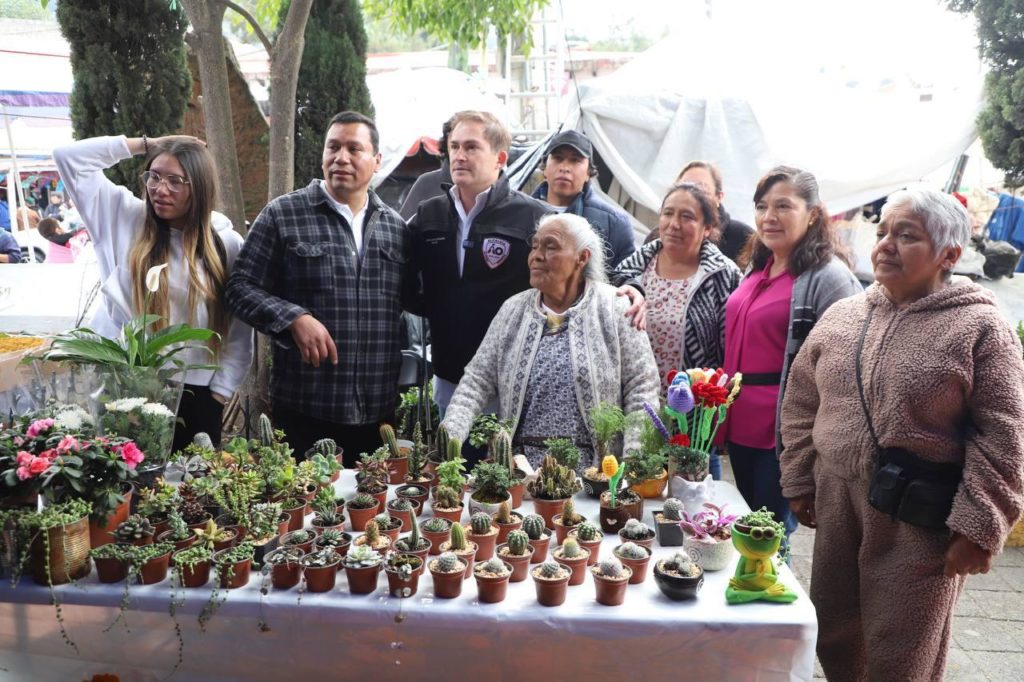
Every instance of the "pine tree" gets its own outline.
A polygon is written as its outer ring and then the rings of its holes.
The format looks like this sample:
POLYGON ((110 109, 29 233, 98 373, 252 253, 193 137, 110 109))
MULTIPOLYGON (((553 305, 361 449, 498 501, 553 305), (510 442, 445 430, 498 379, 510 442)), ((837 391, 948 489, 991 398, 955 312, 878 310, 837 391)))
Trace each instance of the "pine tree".
MULTIPOLYGON (((304 33, 305 45, 300 68, 296 97, 297 107, 295 130, 296 149, 294 162, 296 187, 302 187, 313 179, 322 177, 321 160, 326 125, 332 116, 340 111, 355 110, 372 117, 374 113, 369 91, 366 85, 366 34, 359 0, 320 0, 314 4, 304 33)), ((286 1, 281 8, 281 18, 285 16, 289 5, 286 1)))
MULTIPOLYGON (((76 139, 101 135, 158 136, 174 133, 180 129, 191 89, 191 80, 187 67, 184 34, 188 25, 179 2, 173 10, 167 0, 61 0, 57 5, 57 17, 63 34, 70 44, 74 85, 70 100, 70 113, 76 139)), ((116 182, 136 190, 143 160, 138 157, 118 164, 107 173, 116 182)))

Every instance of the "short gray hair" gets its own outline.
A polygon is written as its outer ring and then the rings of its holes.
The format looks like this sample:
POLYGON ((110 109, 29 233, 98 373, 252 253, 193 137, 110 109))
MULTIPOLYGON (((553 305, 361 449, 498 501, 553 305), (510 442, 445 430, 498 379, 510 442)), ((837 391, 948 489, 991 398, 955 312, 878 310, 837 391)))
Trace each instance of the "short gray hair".
POLYGON ((538 230, 548 225, 557 224, 561 226, 576 243, 576 255, 586 250, 590 252, 590 258, 584 268, 583 275, 586 280, 607 283, 608 279, 605 270, 605 254, 603 241, 585 218, 571 213, 555 213, 542 217, 537 226, 538 230))
POLYGON ((885 219, 888 212, 897 207, 903 207, 921 219, 933 243, 936 252, 949 247, 966 248, 971 236, 971 218, 964 206, 951 195, 928 189, 908 189, 898 191, 889 196, 881 211, 881 220, 885 219))

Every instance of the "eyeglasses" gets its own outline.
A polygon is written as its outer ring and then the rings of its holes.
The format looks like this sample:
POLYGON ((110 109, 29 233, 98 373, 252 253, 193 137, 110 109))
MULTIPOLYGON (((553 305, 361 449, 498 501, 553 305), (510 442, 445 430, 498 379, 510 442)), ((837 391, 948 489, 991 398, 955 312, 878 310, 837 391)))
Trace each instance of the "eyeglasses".
POLYGON ((161 183, 165 183, 168 189, 173 193, 178 193, 191 182, 180 176, 174 175, 162 176, 154 171, 146 171, 141 174, 141 178, 145 185, 150 190, 154 190, 158 189, 161 183))

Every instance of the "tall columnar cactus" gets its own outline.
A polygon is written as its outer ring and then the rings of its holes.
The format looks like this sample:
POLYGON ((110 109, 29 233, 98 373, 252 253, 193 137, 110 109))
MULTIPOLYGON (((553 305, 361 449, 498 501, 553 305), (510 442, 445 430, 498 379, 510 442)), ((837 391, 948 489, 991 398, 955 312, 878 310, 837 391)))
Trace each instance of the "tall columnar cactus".
POLYGON ((510 476, 514 479, 516 469, 512 452, 512 439, 511 434, 503 428, 498 430, 494 435, 491 442, 491 451, 495 462, 508 468, 510 476))
POLYGON ((531 540, 540 540, 543 536, 545 532, 545 521, 540 515, 534 514, 529 514, 524 519, 522 528, 531 540))
POLYGON ((522 556, 526 554, 528 545, 529 536, 522 530, 516 530, 509 533, 507 540, 507 546, 510 554, 517 556, 522 556))
POLYGON ((462 443, 457 439, 449 438, 446 453, 446 461, 453 461, 461 458, 461 451, 462 443))
POLYGON ((391 458, 397 458, 401 456, 395 432, 393 428, 390 424, 384 424, 380 426, 379 431, 382 441, 389 450, 391 458))
POLYGON ((263 446, 270 446, 274 443, 273 428, 270 418, 265 414, 261 414, 259 418, 259 437, 260 441, 263 446))
POLYGON ((561 565, 556 562, 548 560, 540 564, 539 569, 539 573, 542 578, 553 579, 558 578, 562 570, 561 565))
POLYGON ((438 460, 444 460, 447 455, 449 443, 449 435, 446 426, 442 425, 438 427, 436 439, 436 443, 438 460))
POLYGON ((463 551, 467 549, 465 533, 463 526, 459 523, 453 523, 450 530, 450 549, 454 551, 463 551))
POLYGON ((470 522, 473 535, 485 535, 489 533, 491 528, 491 519, 489 515, 483 512, 477 512, 471 516, 470 522))
POLYGON ((678 498, 667 498, 663 504, 662 513, 663 517, 667 520, 676 521, 682 521, 683 504, 678 498))
POLYGON ((336 441, 330 438, 324 438, 316 441, 313 446, 314 452, 325 457, 335 457, 337 450, 337 445, 336 441))
POLYGON ((409 549, 415 550, 419 547, 421 540, 419 525, 416 514, 411 514, 411 525, 410 534, 408 538, 409 549))
POLYGON ((562 557, 568 559, 573 559, 581 556, 581 549, 577 541, 572 538, 567 538, 563 544, 561 550, 562 557))
POLYGON ((621 578, 623 575, 623 567, 620 561, 613 556, 603 559, 599 564, 599 572, 603 577, 614 578, 621 578))
POLYGON ((437 570, 442 573, 452 573, 459 569, 460 560, 455 553, 449 551, 441 554, 437 561, 437 570))
POLYGON ((561 520, 563 526, 573 526, 582 523, 583 517, 576 513, 573 498, 567 498, 563 505, 561 520))
POLYGON ((599 538, 601 532, 598 526, 589 522, 585 522, 578 526, 576 533, 578 540, 585 542, 593 542, 599 538))
POLYGON ((366 540, 366 544, 372 547, 379 542, 380 535, 379 526, 375 520, 371 520, 365 525, 364 533, 366 540))
POLYGON ((502 502, 497 513, 495 514, 494 519, 495 522, 501 524, 509 524, 513 523, 513 519, 509 502, 507 501, 502 502))

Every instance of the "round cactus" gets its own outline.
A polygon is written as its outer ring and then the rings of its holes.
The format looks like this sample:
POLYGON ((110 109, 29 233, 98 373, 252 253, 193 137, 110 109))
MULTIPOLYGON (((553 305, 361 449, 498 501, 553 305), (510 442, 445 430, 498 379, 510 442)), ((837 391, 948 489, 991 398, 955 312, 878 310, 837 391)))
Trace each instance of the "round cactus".
POLYGON ((507 546, 510 554, 517 556, 522 556, 526 554, 528 545, 529 536, 522 530, 514 530, 509 533, 507 537, 507 546))
POLYGON ((543 536, 545 532, 545 523, 542 516, 535 514, 529 514, 524 519, 522 528, 527 534, 531 540, 540 540, 543 536))
POLYGON ((491 519, 489 515, 483 512, 478 512, 472 515, 470 523, 473 535, 485 535, 489 533, 491 528, 491 519))
POLYGON ((453 523, 450 530, 450 549, 454 551, 463 551, 467 549, 464 527, 459 523, 453 523))
POLYGON ((692 574, 694 565, 691 558, 687 552, 681 550, 673 555, 672 557, 664 562, 664 568, 667 570, 675 571, 684 576, 692 574))
POLYGON ((496 557, 493 557, 482 564, 482 570, 489 573, 500 574, 504 574, 506 571, 504 562, 500 559, 496 557))
POLYGON ((568 538, 563 544, 561 548, 561 557, 568 559, 573 559, 582 556, 581 548, 576 540, 572 538, 568 538))
POLYGON ((259 436, 262 446, 269 446, 273 444, 273 428, 270 418, 265 414, 261 414, 259 418, 259 436))
POLYGON ((683 503, 679 499, 675 498, 669 498, 664 501, 662 512, 663 516, 666 520, 678 521, 682 520, 683 503))
POLYGON ((378 524, 375 519, 368 522, 367 523, 364 530, 364 534, 366 539, 366 544, 372 546, 378 543, 380 535, 378 524))
POLYGON ((622 563, 614 556, 603 559, 599 564, 598 569, 599 575, 610 578, 621 578, 624 572, 622 563))
POLYGON ((393 510, 400 511, 410 511, 413 507, 412 503, 408 499, 402 498, 398 498, 393 500, 390 505, 393 510))
POLYGON ((615 550, 618 555, 627 559, 642 560, 648 556, 647 552, 645 548, 632 542, 626 542, 621 545, 615 550))
POLYGON ((437 560, 437 570, 442 573, 452 573, 459 570, 461 562, 457 555, 452 552, 443 552, 437 560))
POLYGON ((434 497, 435 504, 438 508, 445 509, 452 509, 457 508, 461 505, 460 498, 460 493, 445 485, 438 485, 435 490, 434 497))
POLYGON ((367 493, 357 493, 349 503, 349 507, 357 509, 367 509, 372 507, 377 504, 377 500, 372 496, 367 493))
POLYGON ((197 432, 193 438, 193 444, 205 450, 215 450, 214 446, 210 437, 206 432, 197 432))
POLYGON ((393 518, 385 512, 383 512, 376 515, 373 520, 375 522, 379 529, 391 529, 393 522, 393 518))
POLYGON ((424 494, 424 490, 422 487, 410 485, 405 490, 404 494, 407 496, 416 497, 424 494))
POLYGON ((337 449, 336 441, 330 438, 324 438, 316 441, 313 446, 313 449, 315 453, 323 455, 325 457, 331 457, 335 456, 337 449))
POLYGON ((448 531, 451 524, 450 521, 441 517, 432 517, 423 524, 423 530, 434 533, 438 533, 448 531))
POLYGON ((551 560, 540 563, 539 570, 540 576, 544 578, 553 579, 558 577, 562 570, 560 564, 551 560))
POLYGON ((592 542, 601 537, 601 531, 598 526, 590 522, 585 522, 577 527, 576 533, 578 540, 585 542, 592 542))
POLYGON ((648 526, 636 519, 629 519, 626 523, 621 531, 622 536, 631 539, 644 539, 650 535, 650 530, 648 526))

